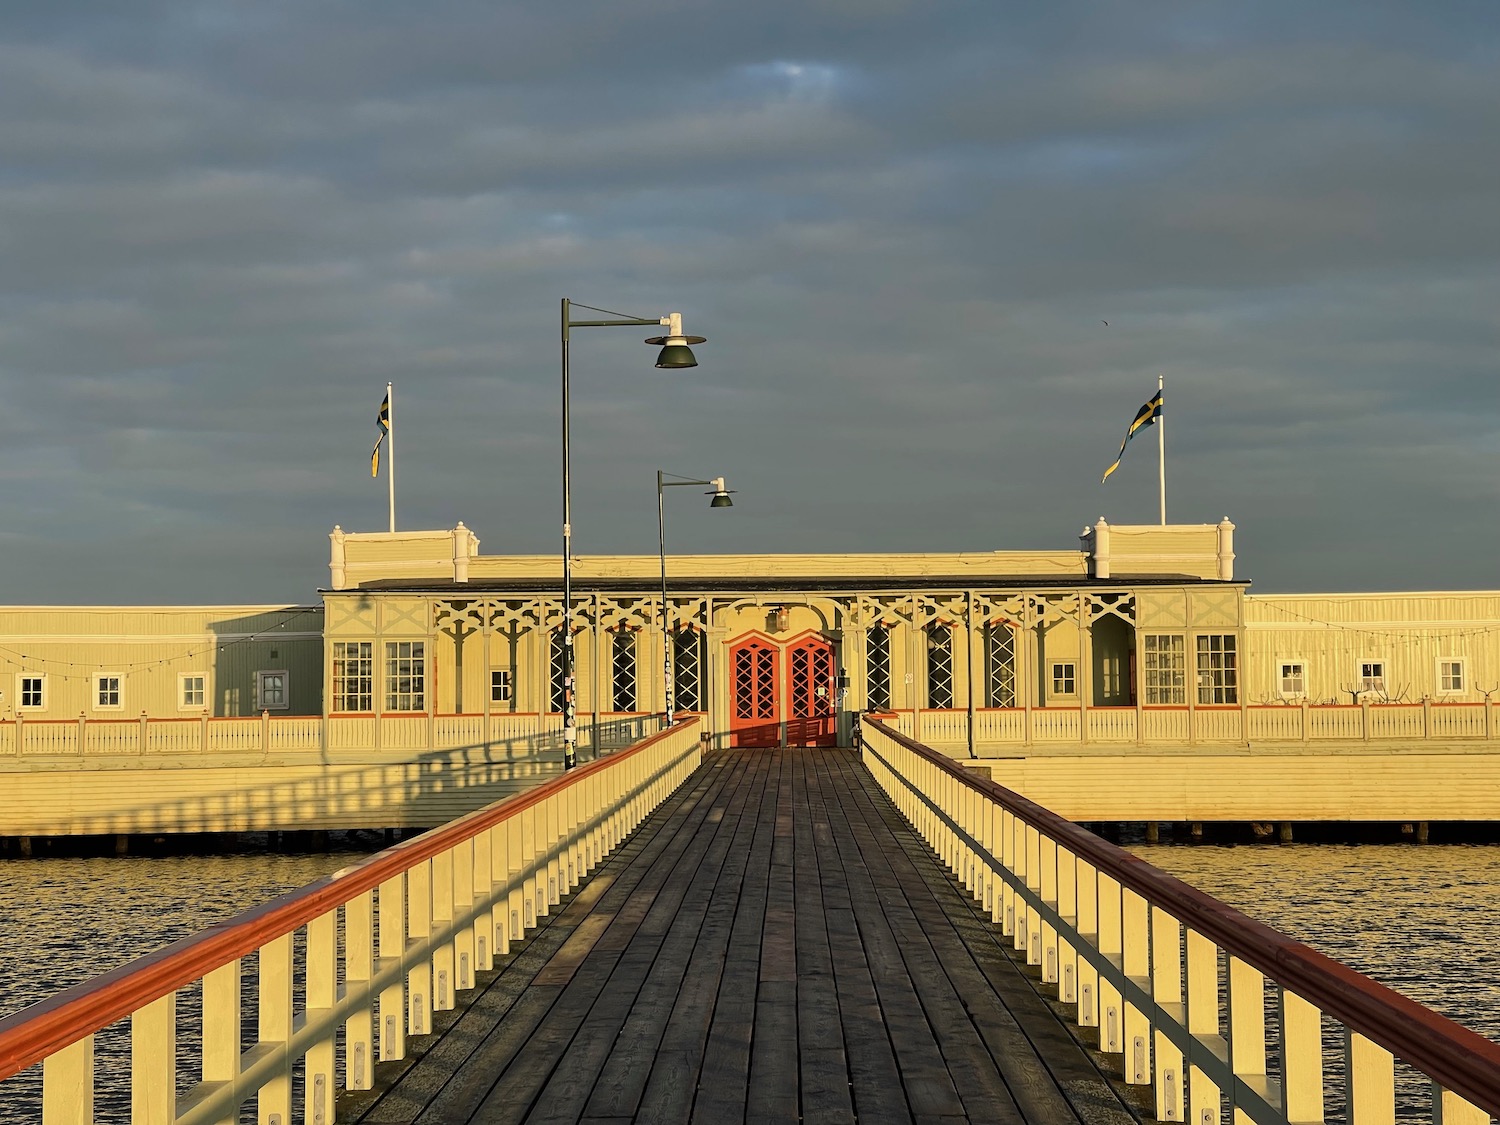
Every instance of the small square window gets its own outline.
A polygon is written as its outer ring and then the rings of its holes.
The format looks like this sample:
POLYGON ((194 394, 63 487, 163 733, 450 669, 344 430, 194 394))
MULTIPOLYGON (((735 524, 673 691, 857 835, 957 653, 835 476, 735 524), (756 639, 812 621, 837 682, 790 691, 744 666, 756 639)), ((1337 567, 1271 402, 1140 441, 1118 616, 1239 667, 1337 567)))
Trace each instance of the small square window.
POLYGON ((19 707, 25 709, 34 709, 39 710, 45 708, 45 676, 24 676, 19 676, 19 707))
POLYGON ((95 709, 104 710, 116 710, 122 707, 121 691, 121 678, 116 675, 98 675, 94 679, 95 688, 94 701, 95 709))
POLYGON ((1300 698, 1306 695, 1305 663, 1298 661, 1284 661, 1279 663, 1280 694, 1287 698, 1300 698))
POLYGON ((1052 663, 1052 696, 1068 696, 1077 694, 1076 679, 1076 664, 1069 662, 1052 663))
POLYGON ((206 694, 206 677, 201 674, 179 674, 179 709, 200 709, 205 706, 206 694))
POLYGON ((1441 660, 1439 664, 1438 689, 1441 694, 1453 694, 1462 693, 1465 689, 1464 664, 1462 660, 1441 660))
POLYGON ((283 710, 289 708, 288 673, 283 670, 278 671, 257 671, 257 710, 283 710))
POLYGON ((1384 663, 1380 661, 1369 661, 1360 663, 1360 688, 1361 692, 1383 693, 1385 689, 1385 676, 1384 663))
POLYGON ((490 696, 491 702, 508 702, 511 698, 511 671, 491 671, 491 692, 490 696))

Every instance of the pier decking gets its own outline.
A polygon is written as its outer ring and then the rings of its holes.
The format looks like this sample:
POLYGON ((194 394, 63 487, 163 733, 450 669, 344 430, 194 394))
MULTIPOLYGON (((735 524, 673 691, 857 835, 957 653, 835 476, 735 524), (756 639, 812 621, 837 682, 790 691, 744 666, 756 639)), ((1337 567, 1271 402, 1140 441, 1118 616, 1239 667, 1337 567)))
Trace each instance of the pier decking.
POLYGON ((1132 1123, 1136 1118, 1002 946, 997 930, 957 888, 849 750, 782 749, 717 753, 526 940, 434 1038, 412 1042, 408 1059, 386 1065, 374 1092, 350 1095, 339 1114, 362 1123, 775 1121, 1132 1123))

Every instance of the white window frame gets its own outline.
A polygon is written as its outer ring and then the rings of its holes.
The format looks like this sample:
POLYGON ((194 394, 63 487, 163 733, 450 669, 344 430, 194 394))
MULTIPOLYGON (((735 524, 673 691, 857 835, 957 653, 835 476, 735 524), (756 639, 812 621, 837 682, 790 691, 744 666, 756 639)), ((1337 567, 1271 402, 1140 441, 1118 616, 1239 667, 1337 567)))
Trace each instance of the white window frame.
POLYGON ((255 679, 256 703, 255 712, 279 710, 288 710, 290 706, 290 689, 289 672, 285 669, 256 670, 255 679), (277 703, 266 702, 265 682, 268 677, 281 677, 282 702, 277 703))
POLYGON ((106 711, 115 712, 124 710, 123 695, 124 676, 116 673, 95 673, 91 680, 91 709, 97 711, 106 711), (115 703, 105 703, 103 699, 104 685, 105 681, 113 681, 113 692, 116 698, 115 703))
POLYGON ((24 673, 17 673, 15 678, 16 700, 16 711, 21 712, 41 712, 47 710, 49 694, 47 684, 48 677, 46 673, 24 673), (25 704, 24 683, 30 680, 39 681, 40 702, 35 704, 25 704))
POLYGON ((1386 687, 1386 662, 1382 660, 1362 660, 1359 665, 1358 682, 1360 686, 1360 694, 1384 694, 1386 687))
POLYGON ((512 700, 513 688, 511 673, 508 669, 504 670, 492 669, 490 675, 490 703, 507 703, 512 700))
POLYGON ((1281 698, 1299 700, 1308 696, 1307 685, 1307 662, 1300 658, 1278 658, 1276 664, 1277 671, 1276 678, 1278 693, 1281 698), (1296 668, 1296 679, 1301 685, 1300 689, 1289 690, 1287 686, 1288 677, 1286 668, 1296 668))
POLYGON ((1461 657, 1442 657, 1436 661, 1436 694, 1442 696, 1451 696, 1463 694, 1467 691, 1468 679, 1465 659, 1461 657), (1457 686, 1448 686, 1447 668, 1457 668, 1457 686))
POLYGON ((1076 699, 1079 691, 1078 676, 1078 666, 1076 661, 1050 661, 1050 672, 1049 681, 1050 687, 1049 698, 1076 699), (1062 690, 1059 686, 1064 680, 1071 681, 1072 686, 1071 690, 1062 690), (1061 669, 1070 669, 1066 674, 1062 673, 1061 669))
POLYGON ((199 712, 207 709, 209 697, 208 678, 206 672, 186 672, 178 673, 177 710, 199 712), (202 700, 197 703, 191 703, 187 701, 187 683, 194 680, 199 681, 202 700))

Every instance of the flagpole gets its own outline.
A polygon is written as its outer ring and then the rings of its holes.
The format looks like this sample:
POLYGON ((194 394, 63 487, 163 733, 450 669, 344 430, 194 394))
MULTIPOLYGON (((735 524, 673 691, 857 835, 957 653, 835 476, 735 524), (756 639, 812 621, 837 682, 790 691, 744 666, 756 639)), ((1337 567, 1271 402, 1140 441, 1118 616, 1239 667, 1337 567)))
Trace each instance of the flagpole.
POLYGON ((393 535, 396 529, 395 516, 394 471, 394 424, 393 384, 387 383, 388 423, 386 432, 389 516, 389 530, 393 535))
POLYGON ((1158 383, 1158 401, 1162 404, 1159 408, 1156 420, 1159 440, 1159 502, 1160 524, 1165 527, 1167 521, 1166 516, 1166 494, 1164 440, 1164 403, 1162 399, 1164 384, 1163 376, 1159 374, 1158 383))

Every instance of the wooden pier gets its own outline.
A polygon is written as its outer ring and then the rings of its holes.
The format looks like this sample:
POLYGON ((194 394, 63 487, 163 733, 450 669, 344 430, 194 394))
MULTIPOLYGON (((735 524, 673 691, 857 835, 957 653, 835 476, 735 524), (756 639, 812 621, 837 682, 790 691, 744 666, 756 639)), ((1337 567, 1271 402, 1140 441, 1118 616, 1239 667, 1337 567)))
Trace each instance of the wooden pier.
POLYGON ((1135 1118, 1001 943, 997 928, 978 912, 892 807, 851 750, 736 750, 717 754, 498 969, 440 1035, 410 1045, 411 1057, 377 1074, 377 1089, 343 1109, 360 1123, 641 1122, 1132 1122, 1135 1118))

